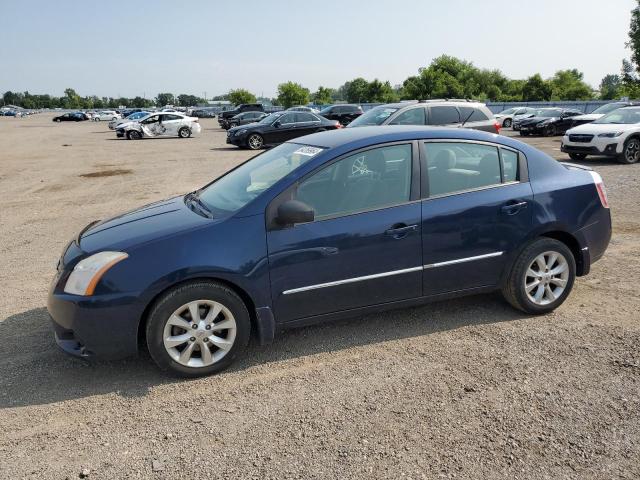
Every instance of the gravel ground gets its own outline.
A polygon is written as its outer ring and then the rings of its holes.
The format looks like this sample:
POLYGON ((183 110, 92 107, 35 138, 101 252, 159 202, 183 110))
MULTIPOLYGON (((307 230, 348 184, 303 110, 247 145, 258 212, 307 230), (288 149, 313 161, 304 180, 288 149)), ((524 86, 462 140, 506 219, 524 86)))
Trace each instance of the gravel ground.
MULTIPOLYGON (((568 301, 553 314, 534 318, 511 309, 498 295, 478 296, 286 332, 267 348, 253 345, 233 369, 215 377, 186 381, 163 376, 146 356, 121 362, 89 364, 65 356, 55 347, 45 308, 47 287, 63 244, 88 222, 201 186, 212 178, 253 154, 224 145, 224 134, 213 120, 203 120, 203 134, 199 138, 119 141, 104 123, 53 124, 47 114, 25 119, 0 118, 0 359, 0 478, 93 479, 162 478, 329 478, 636 479, 640 477, 640 298, 637 287, 640 276, 640 165, 624 166, 605 159, 585 161, 600 171, 608 187, 615 230, 608 252, 587 277, 579 278, 568 301)), ((558 138, 526 140, 561 159, 558 138)))

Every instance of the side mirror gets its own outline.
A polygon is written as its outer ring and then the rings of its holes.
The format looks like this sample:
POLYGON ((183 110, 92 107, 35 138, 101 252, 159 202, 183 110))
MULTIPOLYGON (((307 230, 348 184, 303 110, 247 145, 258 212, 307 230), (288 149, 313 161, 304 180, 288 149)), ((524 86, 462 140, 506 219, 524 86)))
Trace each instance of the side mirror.
POLYGON ((277 210, 277 222, 281 225, 290 225, 300 223, 312 222, 315 218, 314 211, 311 207, 303 202, 295 200, 289 200, 282 203, 277 210))

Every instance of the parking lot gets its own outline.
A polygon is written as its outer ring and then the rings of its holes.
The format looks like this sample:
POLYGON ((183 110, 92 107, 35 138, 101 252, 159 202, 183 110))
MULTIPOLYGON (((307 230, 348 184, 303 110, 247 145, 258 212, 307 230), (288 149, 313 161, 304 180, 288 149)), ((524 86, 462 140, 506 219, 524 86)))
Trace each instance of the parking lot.
MULTIPOLYGON (((153 201, 194 190, 255 153, 225 145, 225 134, 214 119, 201 119, 202 135, 188 139, 117 140, 105 122, 53 123, 48 113, 26 118, 0 118, 0 412, 0 478, 77 478, 84 471, 92 478, 412 478, 631 479, 640 477, 640 294, 640 164, 622 165, 608 159, 586 159, 606 180, 615 231, 608 252, 587 277, 579 278, 568 301, 552 314, 538 318, 515 311, 497 295, 478 296, 285 332, 270 346, 251 345, 247 356, 221 375, 186 381, 162 375, 146 356, 120 362, 89 364, 64 356, 55 345, 45 307, 47 288, 64 244, 90 221, 106 218, 153 201)), ((525 140, 561 160, 560 138, 529 138, 525 140)))

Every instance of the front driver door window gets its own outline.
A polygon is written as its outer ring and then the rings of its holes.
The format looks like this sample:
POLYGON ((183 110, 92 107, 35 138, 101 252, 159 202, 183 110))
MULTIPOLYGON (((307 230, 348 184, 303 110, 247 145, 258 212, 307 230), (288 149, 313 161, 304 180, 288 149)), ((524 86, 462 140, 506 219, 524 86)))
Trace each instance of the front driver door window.
POLYGON ((349 155, 318 170, 281 195, 307 203, 315 210, 316 221, 287 228, 270 230, 267 235, 272 293, 277 317, 283 321, 292 321, 320 313, 329 313, 376 304, 415 298, 421 295, 421 274, 420 203, 418 199, 417 157, 411 143, 379 147, 349 155))

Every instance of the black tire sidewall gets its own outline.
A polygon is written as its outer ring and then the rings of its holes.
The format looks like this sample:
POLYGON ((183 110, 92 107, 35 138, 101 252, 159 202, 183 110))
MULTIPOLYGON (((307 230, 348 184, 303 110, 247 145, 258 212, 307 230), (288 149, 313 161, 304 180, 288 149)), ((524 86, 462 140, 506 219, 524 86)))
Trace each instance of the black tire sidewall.
POLYGON ((150 310, 146 327, 146 339, 148 351, 155 362, 161 369, 182 377, 198 377, 212 374, 225 369, 245 350, 250 338, 251 323, 247 307, 237 294, 223 285, 213 282, 200 281, 179 286, 163 295, 150 310), (191 301, 206 299, 216 301, 226 306, 232 313, 235 319, 237 328, 235 342, 230 351, 219 361, 207 367, 198 368, 186 367, 176 362, 170 357, 163 344, 163 335, 165 324, 173 312, 181 306, 191 301))
POLYGON ((181 138, 186 138, 190 137, 191 133, 190 129, 187 127, 181 127, 178 132, 178 136, 181 138), (188 134, 184 135, 180 132, 185 132, 183 131, 187 131, 187 133, 188 134))
POLYGON ((508 128, 512 126, 512 121, 508 118, 504 120, 503 124, 503 128, 508 128))
POLYGON ((544 314, 556 309, 564 302, 571 292, 576 276, 576 264, 574 256, 570 249, 563 243, 557 240, 545 237, 541 237, 531 242, 526 246, 515 260, 503 292, 506 299, 515 307, 530 314, 544 314), (562 254, 565 258, 569 266, 569 277, 565 289, 559 298, 551 304, 545 305, 538 305, 529 300, 525 290, 524 281, 524 276, 530 264, 537 256, 546 251, 555 251, 562 254))
POLYGON ((138 131, 132 130, 134 131, 128 131, 126 135, 127 139, 132 140, 138 140, 142 137, 141 136, 138 131))
POLYGON ((254 150, 258 150, 264 146, 264 140, 262 136, 258 134, 251 134, 247 139, 247 145, 249 149, 254 150), (250 140, 250 139, 255 136, 260 137, 261 141, 261 143, 259 147, 255 147, 255 148, 251 145, 250 140))
POLYGON ((631 165, 629 164, 639 163, 637 162, 630 162, 628 161, 626 156, 626 152, 628 145, 631 141, 635 140, 640 142, 638 138, 634 137, 633 138, 627 139, 624 144, 623 148, 623 152, 618 157, 618 161, 621 163, 631 165))

